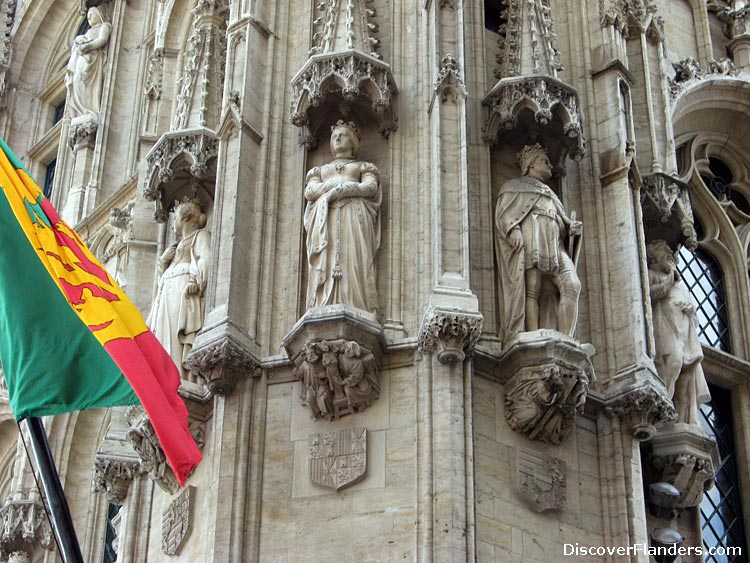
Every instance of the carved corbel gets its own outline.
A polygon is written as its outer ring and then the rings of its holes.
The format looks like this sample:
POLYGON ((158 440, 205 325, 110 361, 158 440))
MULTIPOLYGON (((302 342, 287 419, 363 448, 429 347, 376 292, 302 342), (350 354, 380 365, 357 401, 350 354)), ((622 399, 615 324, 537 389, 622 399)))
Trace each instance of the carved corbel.
POLYGON ((576 417, 582 413, 589 390, 589 385, 596 381, 591 358, 594 351, 590 344, 581 345, 573 339, 552 329, 521 333, 514 338, 500 356, 494 358, 495 374, 503 384, 505 395, 505 419, 512 429, 532 439, 555 445, 560 444, 575 426, 576 417))
POLYGON ((686 424, 678 423, 664 428, 649 442, 646 457, 648 461, 647 480, 650 484, 649 502, 654 512, 658 512, 664 508, 678 509, 699 506, 702 500, 704 492, 713 486, 715 473, 720 465, 720 457, 715 440, 698 428, 686 424), (664 506, 659 492, 665 483, 674 487, 679 493, 679 497, 669 501, 669 506, 664 506))
POLYGON ((674 251, 681 245, 685 245, 688 249, 693 250, 697 247, 697 237, 694 227, 693 213, 687 184, 678 179, 662 173, 655 173, 642 176, 642 182, 640 198, 643 213, 644 229, 647 242, 660 239, 665 240, 674 251))
POLYGON ((27 557, 27 562, 30 554, 37 546, 50 551, 53 547, 52 531, 44 507, 40 501, 24 498, 15 499, 11 498, 4 503, 0 509, 0 559, 13 558, 18 561, 24 561, 23 556, 27 557))
POLYGON ((94 466, 93 489, 96 492, 104 492, 108 501, 114 504, 122 505, 127 496, 130 484, 134 477, 140 473, 140 464, 137 459, 124 459, 119 457, 97 454, 95 459, 94 466))
POLYGON ((650 440, 656 433, 657 427, 677 420, 677 413, 672 403, 663 391, 659 391, 650 386, 644 386, 630 391, 615 398, 606 405, 605 412, 610 416, 615 416, 621 419, 629 428, 636 439, 642 441, 650 440))
POLYGON ((166 459, 165 455, 154 429, 144 409, 140 406, 130 406, 126 413, 126 419, 130 429, 127 434, 127 440, 140 458, 141 466, 149 475, 154 482, 168 494, 174 494, 179 488, 178 482, 166 459))
POLYGON ((98 122, 92 115, 85 115, 73 118, 69 129, 68 140, 68 144, 72 151, 75 152, 83 148, 94 149, 96 138, 96 133, 98 129, 98 122))
POLYGON ((419 350, 423 353, 436 353, 439 361, 444 364, 460 363, 473 353, 474 348, 482 330, 483 318, 481 314, 468 313, 430 308, 423 318, 418 341, 419 350))
POLYGON ((261 372, 258 360, 240 344, 227 336, 218 340, 209 343, 197 349, 193 348, 186 362, 188 368, 191 372, 200 376, 205 380, 208 390, 215 395, 226 395, 232 392, 239 381, 245 377, 259 377, 261 372))

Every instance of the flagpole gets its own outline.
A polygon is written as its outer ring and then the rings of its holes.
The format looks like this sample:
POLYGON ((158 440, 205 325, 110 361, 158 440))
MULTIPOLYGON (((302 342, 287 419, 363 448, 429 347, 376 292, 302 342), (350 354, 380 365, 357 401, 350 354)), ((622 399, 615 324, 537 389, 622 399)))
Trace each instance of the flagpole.
POLYGON ((28 432, 34 457, 38 468, 50 515, 53 529, 64 563, 84 563, 67 501, 63 491, 51 452, 44 427, 40 418, 36 417, 29 417, 18 423, 24 425, 28 432))

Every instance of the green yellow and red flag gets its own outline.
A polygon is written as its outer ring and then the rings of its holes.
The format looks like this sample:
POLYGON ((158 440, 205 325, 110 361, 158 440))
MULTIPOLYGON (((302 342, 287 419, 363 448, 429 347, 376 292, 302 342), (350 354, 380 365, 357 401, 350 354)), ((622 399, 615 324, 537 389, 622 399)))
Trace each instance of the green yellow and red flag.
POLYGON ((201 459, 201 454, 188 429, 187 410, 178 393, 180 375, 173 361, 146 325, 141 314, 81 240, 78 234, 65 223, 4 141, 0 140, 0 245, 0 353, 11 406, 16 420, 94 408, 141 404, 149 417, 169 463, 181 486, 201 459))

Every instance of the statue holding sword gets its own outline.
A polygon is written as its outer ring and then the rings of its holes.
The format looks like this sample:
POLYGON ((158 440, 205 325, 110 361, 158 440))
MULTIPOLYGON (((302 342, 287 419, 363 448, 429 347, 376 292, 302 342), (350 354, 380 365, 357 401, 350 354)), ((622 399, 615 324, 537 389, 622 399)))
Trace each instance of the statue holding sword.
POLYGON ((552 177, 552 166, 544 148, 537 144, 525 146, 516 156, 523 176, 505 182, 501 188, 495 211, 495 234, 498 265, 503 304, 503 341, 508 342, 518 333, 546 329, 553 329, 571 337, 575 332, 581 283, 576 271, 581 245, 582 223, 575 218, 575 213, 567 214, 560 199, 546 183, 552 177))

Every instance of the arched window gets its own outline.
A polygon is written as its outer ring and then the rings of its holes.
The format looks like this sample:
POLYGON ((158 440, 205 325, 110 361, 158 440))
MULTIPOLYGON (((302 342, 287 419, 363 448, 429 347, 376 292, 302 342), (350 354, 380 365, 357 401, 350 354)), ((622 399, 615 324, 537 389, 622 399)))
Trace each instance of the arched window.
POLYGON ((739 555, 708 555, 704 561, 711 563, 738 562, 747 561, 742 555, 746 554, 745 535, 741 506, 741 500, 737 470, 737 454, 735 450, 732 424, 730 391, 709 384, 711 401, 701 406, 701 422, 704 430, 716 439, 721 460, 716 472, 714 487, 705 493, 700 507, 703 543, 707 550, 711 548, 739 548, 739 555))
POLYGON ((726 352, 731 353, 723 273, 714 259, 705 251, 699 248, 692 252, 683 247, 679 253, 680 260, 678 267, 681 275, 693 298, 693 303, 696 308, 699 326, 699 336, 702 343, 726 352))

